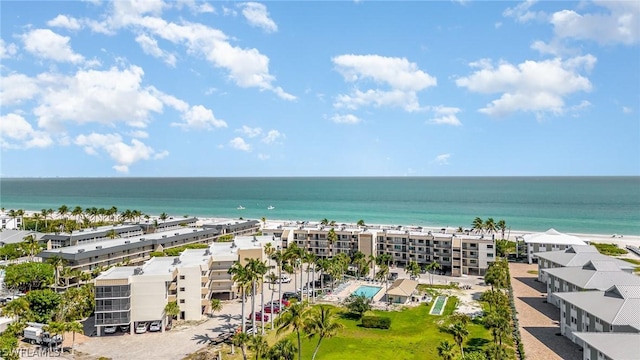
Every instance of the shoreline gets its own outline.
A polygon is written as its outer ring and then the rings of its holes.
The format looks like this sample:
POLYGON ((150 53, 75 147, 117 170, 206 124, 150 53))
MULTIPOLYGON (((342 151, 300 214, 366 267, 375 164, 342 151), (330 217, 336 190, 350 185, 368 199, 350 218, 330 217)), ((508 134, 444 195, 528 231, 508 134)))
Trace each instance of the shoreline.
MULTIPOLYGON (((588 242, 609 243, 613 243, 624 249, 626 245, 640 246, 640 235, 614 234, 582 233, 564 232, 560 230, 556 229, 560 232, 569 235, 576 236, 583 240, 588 242)), ((425 226, 417 224, 367 224, 371 226, 418 226, 435 231, 439 231, 446 228, 448 233, 454 231, 458 228, 446 226, 442 227, 434 226, 425 226)), ((203 217, 195 215, 191 217, 198 218, 197 225, 208 222, 236 221, 241 217, 203 217)), ((516 237, 528 234, 537 233, 547 231, 527 231, 510 229, 504 232, 507 240, 514 241, 516 237)), ((289 223, 295 223, 297 220, 270 219, 266 219, 266 225, 271 226, 283 225, 289 223)), ((40 211, 25 210, 24 217, 31 216, 40 211)), ((60 215, 53 213, 51 219, 58 219, 60 215)), ((261 219, 243 218, 246 220, 256 220, 262 224, 261 219)), ((150 215, 151 219, 157 219, 159 215, 150 215)), ((355 226, 355 223, 343 222, 355 226)), ((319 223, 319 221, 313 221, 311 224, 319 223)))

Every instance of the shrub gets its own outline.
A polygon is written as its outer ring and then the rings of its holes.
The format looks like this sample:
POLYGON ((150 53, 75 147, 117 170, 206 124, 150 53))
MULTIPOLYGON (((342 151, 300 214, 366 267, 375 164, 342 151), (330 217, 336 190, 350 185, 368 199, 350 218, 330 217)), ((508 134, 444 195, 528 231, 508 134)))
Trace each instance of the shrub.
POLYGON ((615 244, 596 243, 592 243, 592 245, 596 247, 599 252, 605 255, 612 256, 627 254, 628 252, 627 250, 620 248, 615 244))
POLYGON ((154 251, 150 253, 150 257, 161 257, 165 256, 164 252, 160 251, 154 251))
POLYGON ((391 319, 387 317, 371 316, 366 316, 362 317, 362 326, 366 328, 372 328, 389 329, 391 324, 391 319))

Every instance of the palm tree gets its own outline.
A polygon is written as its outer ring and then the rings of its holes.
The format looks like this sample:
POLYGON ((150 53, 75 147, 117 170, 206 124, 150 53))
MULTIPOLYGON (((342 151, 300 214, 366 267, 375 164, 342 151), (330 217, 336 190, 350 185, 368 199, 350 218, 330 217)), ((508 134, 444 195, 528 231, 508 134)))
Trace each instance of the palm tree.
POLYGON ((362 220, 358 220, 357 225, 357 226, 361 226, 364 227, 365 225, 365 221, 361 219, 362 220))
POLYGON ((318 342, 315 348, 312 356, 312 360, 315 360, 318 351, 321 343, 324 338, 329 338, 335 335, 345 327, 342 324, 337 322, 337 317, 330 306, 324 305, 320 305, 309 317, 305 324, 304 328, 308 338, 312 338, 317 335, 318 337, 318 342))
MULTIPOLYGON (((302 261, 303 263, 307 264, 307 292, 306 290, 307 296, 307 300, 309 300, 309 292, 312 285, 313 287, 313 281, 310 281, 310 276, 311 264, 315 264, 316 256, 311 252, 307 252, 303 254, 302 261)), ((303 298, 302 295, 302 291, 301 294, 301 299, 303 298)), ((312 290, 312 294, 314 293, 312 290)))
POLYGON ((484 228, 484 221, 479 217, 477 217, 473 220, 472 225, 472 229, 479 233, 482 233, 484 228))
POLYGON ((106 237, 110 239, 114 239, 120 237, 116 231, 115 229, 111 229, 107 231, 106 236, 106 237))
POLYGON ((410 274, 411 278, 418 278, 420 274, 421 269, 417 262, 413 260, 410 260, 405 269, 410 274))
POLYGON ((295 356, 296 348, 294 344, 292 343, 290 339, 286 338, 279 341, 271 348, 267 354, 267 358, 270 360, 293 360, 295 356))
POLYGON ((261 221, 263 225, 263 230, 266 225, 266 219, 267 221, 266 217, 262 217, 261 220, 261 221))
POLYGON ((284 310, 278 320, 278 327, 277 334, 279 334, 286 330, 291 329, 296 332, 298 344, 298 360, 301 360, 301 337, 300 332, 304 329, 308 316, 309 309, 306 301, 302 301, 300 302, 295 302, 284 310))
POLYGON ((255 360, 259 360, 268 350, 268 345, 267 341, 263 335, 254 335, 249 341, 249 349, 254 351, 255 353, 255 360))
POLYGON ((430 264, 426 266, 426 270, 429 272, 430 284, 433 285, 433 273, 437 270, 441 269, 441 265, 436 261, 435 260, 430 263, 430 264))
POLYGON ((336 233, 335 232, 334 228, 331 228, 328 233, 327 236, 327 240, 329 244, 329 256, 330 258, 333 257, 333 244, 338 241, 338 237, 336 233))
POLYGON ((373 272, 373 278, 376 278, 376 267, 377 259, 375 255, 376 254, 370 254, 368 260, 368 264, 372 266, 373 272))
POLYGON ((504 239, 505 237, 505 231, 507 228, 505 220, 502 219, 498 221, 496 225, 496 228, 501 231, 501 239, 504 239))
POLYGON ((163 223, 168 219, 168 215, 164 212, 159 215, 159 219, 163 221, 163 223))
POLYGON ((19 297, 7 303, 2 310, 3 314, 9 317, 13 317, 17 319, 20 319, 26 315, 30 310, 30 304, 28 300, 23 297, 19 297))
POLYGON ((47 209, 42 208, 40 213, 42 217, 45 222, 45 231, 48 231, 48 225, 47 223, 48 213, 47 209))
POLYGON ((234 335, 233 340, 233 344, 240 347, 243 357, 244 360, 247 360, 246 349, 246 347, 250 340, 250 336, 244 332, 240 332, 240 333, 234 335))
MULTIPOLYGON (((282 251, 280 250, 276 250, 271 256, 272 259, 276 262, 278 273, 278 298, 279 302, 282 297, 282 281, 279 280, 282 278, 282 263, 284 259, 284 255, 282 251)), ((272 329, 273 327, 273 321, 272 322, 272 329)), ((272 320, 273 320, 273 316, 272 315, 272 320)))
POLYGON ((496 224, 493 218, 491 217, 490 217, 485 221, 485 225, 484 226, 487 233, 491 234, 495 232, 496 230, 496 224))
POLYGON ((213 297, 210 301, 211 310, 211 316, 213 316, 213 313, 216 312, 220 312, 223 308, 223 306, 221 300, 214 298, 213 297))
POLYGON ((247 286, 250 282, 250 280, 247 274, 247 269, 239 262, 235 262, 233 266, 227 272, 232 275, 232 280, 236 283, 236 287, 240 289, 241 293, 242 307, 241 313, 242 319, 242 329, 243 334, 246 330, 245 313, 245 306, 246 298, 245 294, 247 286))
POLYGON ((164 308, 165 315, 169 318, 169 323, 172 323, 173 319, 180 313, 180 308, 177 302, 178 301, 171 301, 166 304, 164 308))
POLYGON ((463 342, 469 336, 469 332, 466 326, 461 322, 457 322, 450 326, 448 330, 453 336, 454 340, 458 346, 460 350, 462 359, 464 357, 463 342))
POLYGON ((366 258, 365 254, 360 251, 356 251, 353 255, 351 259, 351 263, 357 267, 357 271, 356 276, 359 281, 360 274, 362 269, 366 264, 366 258), (363 265, 363 261, 365 262, 363 267, 363 265))
POLYGON ((439 357, 440 356, 443 360, 452 360, 454 359, 454 355, 453 350, 454 349, 453 345, 446 340, 442 340, 437 348, 439 357))
MULTIPOLYGON (((256 319, 255 305, 255 301, 257 282, 260 278, 261 264, 263 264, 259 259, 253 259, 245 258, 246 263, 245 268, 246 271, 245 275, 250 282, 252 298, 251 301, 251 316, 252 326, 254 330, 254 335, 256 329, 255 325, 256 319)), ((260 321, 263 323, 263 318, 261 317, 260 321)))
POLYGON ((31 234, 32 235, 25 236, 21 244, 22 249, 24 250, 27 255, 29 259, 29 261, 33 261, 33 259, 34 255, 38 253, 40 251, 40 247, 39 243, 36 239, 35 235, 31 234))
POLYGON ((64 331, 67 332, 72 332, 72 343, 71 352, 72 356, 74 354, 75 340, 75 334, 78 333, 82 333, 84 332, 83 325, 80 323, 76 321, 70 321, 72 322, 68 322, 64 323, 64 331))
POLYGON ((329 220, 327 218, 323 218, 320 222, 321 225, 327 225, 329 224, 329 220))
POLYGON ((71 212, 72 216, 74 216, 77 223, 78 221, 79 223, 80 217, 81 214, 82 216, 83 210, 80 206, 75 206, 73 210, 71 212))
POLYGON ((69 210, 67 206, 65 205, 61 205, 58 209, 58 214, 62 217, 65 222, 66 220, 66 215, 67 215, 69 210))
POLYGON ((284 253, 284 260, 290 264, 293 269, 294 285, 294 289, 297 289, 297 275, 298 261, 300 258, 300 254, 299 248, 296 243, 294 243, 287 247, 284 253))
POLYGON ((38 229, 38 225, 41 218, 41 217, 40 213, 34 213, 32 217, 36 224, 35 225, 35 230, 37 233, 38 229))
POLYGON ((59 256, 57 255, 56 255, 46 260, 48 261, 45 261, 50 264, 54 267, 54 281, 55 287, 59 285, 60 274, 60 270, 64 265, 66 261, 59 256))
MULTIPOLYGON (((255 268, 257 278, 259 282, 261 295, 261 313, 264 313, 264 288, 265 276, 268 272, 268 268, 265 262, 257 261, 255 268)), ((264 318, 261 317, 262 335, 264 335, 265 329, 264 318)), ((271 312, 271 318, 273 315, 271 312)))

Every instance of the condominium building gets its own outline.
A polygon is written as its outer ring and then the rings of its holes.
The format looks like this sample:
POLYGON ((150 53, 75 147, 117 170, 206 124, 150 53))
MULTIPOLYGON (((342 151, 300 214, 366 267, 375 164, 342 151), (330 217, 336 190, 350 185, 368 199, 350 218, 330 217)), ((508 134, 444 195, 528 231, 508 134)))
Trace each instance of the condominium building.
POLYGON ((237 295, 238 291, 228 270, 237 261, 243 263, 248 259, 266 260, 264 245, 270 241, 274 246, 279 246, 270 236, 236 237, 233 242, 213 243, 206 249, 189 249, 184 251, 178 257, 154 257, 140 266, 113 267, 100 275, 95 281, 96 291, 96 326, 100 336, 105 326, 130 326, 130 332, 140 322, 160 321, 164 330, 168 319, 165 313, 165 307, 169 302, 176 301, 180 309, 178 320, 200 320, 203 314, 209 312, 211 298, 234 299, 237 295))
POLYGON ((586 245, 573 245, 562 251, 557 251, 537 253, 535 255, 538 260, 538 280, 547 284, 547 272, 543 271, 546 269, 565 267, 581 267, 590 261, 613 261, 620 270, 633 274, 634 268, 633 264, 601 254, 594 246, 586 245))
POLYGON ((442 270, 455 276, 466 274, 475 275, 483 275, 489 265, 495 258, 494 236, 490 235, 469 235, 462 233, 450 233, 418 227, 390 226, 371 226, 365 227, 342 224, 338 226, 324 226, 319 224, 297 223, 286 224, 263 228, 263 234, 281 238, 284 247, 294 243, 320 257, 331 257, 341 253, 353 254, 357 251, 363 252, 366 256, 388 254, 392 256, 392 264, 402 266, 412 260, 423 266, 435 261, 441 265, 442 270), (337 241, 331 243, 327 237, 331 229, 337 234, 337 241))
POLYGON ((607 260, 592 260, 581 267, 571 267, 544 269, 547 275, 547 301, 557 306, 561 305, 559 299, 554 296, 555 293, 562 292, 573 292, 589 290, 597 290, 604 291, 615 285, 636 285, 640 286, 640 277, 631 274, 621 270, 615 261, 607 260))
POLYGON ((554 229, 550 229, 545 232, 539 233, 527 234, 522 237, 526 245, 527 251, 527 259, 529 264, 531 264, 537 259, 536 254, 544 252, 564 250, 575 245, 588 245, 583 240, 575 236, 561 233, 554 229))
POLYGON ((118 238, 127 238, 144 235, 143 227, 139 225, 117 225, 115 226, 105 226, 81 229, 71 233, 60 232, 44 235, 42 239, 44 241, 50 242, 50 249, 55 249, 77 245, 91 243, 118 238))
POLYGON ((590 291, 559 293, 554 294, 560 301, 560 311, 561 315, 560 326, 561 334, 565 336, 578 345, 583 345, 582 340, 573 334, 579 332, 585 332, 589 333, 596 332, 640 333, 640 289, 640 285, 615 285, 605 291, 590 291))
POLYGON ((9 216, 8 214, 3 211, 4 212, 0 212, 0 221, 1 229, 14 229, 16 230, 21 228, 22 224, 22 217, 18 216, 14 217, 9 216))

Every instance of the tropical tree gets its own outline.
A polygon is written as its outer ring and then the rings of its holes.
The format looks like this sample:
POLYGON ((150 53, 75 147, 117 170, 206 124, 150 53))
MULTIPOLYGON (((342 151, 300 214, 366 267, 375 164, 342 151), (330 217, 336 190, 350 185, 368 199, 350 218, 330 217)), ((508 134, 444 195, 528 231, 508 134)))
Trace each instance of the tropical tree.
MULTIPOLYGON (((268 268, 265 262, 258 261, 255 266, 255 270, 260 287, 261 301, 261 306, 260 308, 264 310, 264 288, 265 276, 268 272, 268 268)), ((261 318, 262 336, 265 332, 265 325, 264 320, 265 319, 261 318)), ((271 317, 273 317, 273 313, 271 313, 271 317)))
POLYGON ((371 310, 372 299, 369 298, 363 295, 352 294, 345 299, 345 307, 353 314, 357 315, 358 318, 361 318, 367 311, 371 310))
POLYGON ((8 265, 5 269, 5 277, 4 281, 7 288, 18 289, 25 292, 28 291, 44 288, 52 284, 54 279, 54 270, 52 265, 46 263, 30 262, 26 262, 24 263, 8 265))
POLYGON ((309 312, 308 303, 304 301, 296 302, 292 304, 283 311, 277 321, 278 325, 277 335, 287 330, 291 329, 296 332, 298 345, 298 360, 301 360, 301 331, 303 331, 308 317, 309 312))
POLYGON ((227 272, 232 275, 232 280, 236 283, 236 288, 240 290, 241 294, 242 308, 241 312, 242 320, 242 333, 246 332, 245 312, 245 308, 246 298, 245 294, 247 289, 247 286, 251 281, 244 266, 242 266, 240 262, 235 262, 232 267, 227 272))
POLYGON ((164 212, 159 215, 159 219, 163 221, 163 223, 165 223, 169 216, 164 212))
POLYGON ((267 341, 264 335, 254 335, 248 342, 248 348, 254 351, 255 356, 255 360, 259 360, 263 355, 267 353, 268 349, 269 349, 267 341))
MULTIPOLYGON (((245 258, 246 263, 245 268, 245 275, 250 283, 251 291, 251 316, 252 326, 254 330, 254 335, 256 330, 255 301, 257 284, 261 277, 261 264, 264 265, 261 261, 257 259, 253 259, 245 258)), ((260 320, 264 328, 263 318, 261 316, 260 320)))
MULTIPOLYGON (((310 276, 312 265, 315 265, 316 257, 317 259, 316 255, 311 252, 307 252, 303 254, 302 261, 303 263, 307 264, 306 270, 307 274, 307 300, 309 300, 309 291, 311 291, 312 297, 315 292, 313 288, 311 287, 314 287, 314 282, 312 279, 310 282, 310 276)), ((302 296, 301 294, 301 298, 302 300, 302 296)))
POLYGON ((376 269, 377 259, 375 255, 374 254, 370 254, 368 260, 368 264, 372 267, 373 273, 373 278, 376 278, 376 269))
POLYGON ((29 260, 29 261, 33 261, 33 257, 39 252, 40 252, 41 248, 39 243, 36 239, 35 235, 32 234, 24 237, 22 243, 21 241, 21 246, 27 255, 29 260))
POLYGON ((510 316, 508 308, 504 307, 496 307, 494 310, 488 311, 484 317, 484 326, 491 331, 493 339, 494 344, 501 346, 503 341, 504 337, 508 335, 510 330, 510 316))
POLYGON ((329 245, 329 256, 330 258, 333 257, 333 244, 338 241, 338 236, 335 232, 335 228, 331 228, 328 233, 327 236, 327 241, 329 245))
POLYGON ((247 346, 250 340, 250 336, 244 332, 240 332, 240 333, 235 334, 233 338, 233 344, 239 347, 240 347, 243 357, 244 360, 247 360, 247 346))
POLYGON ((313 311, 305 323, 304 329, 308 338, 318 337, 318 341, 312 356, 312 360, 315 360, 317 354, 322 341, 325 338, 329 338, 336 335, 336 334, 345 327, 341 323, 337 322, 337 317, 330 306, 326 305, 320 305, 313 311))
POLYGON ((271 348, 267 354, 267 359, 272 360, 293 360, 297 349, 290 339, 286 338, 279 341, 271 348))
POLYGON ((263 229, 265 228, 266 224, 266 219, 267 221, 266 217, 262 217, 261 220, 261 221, 263 225, 263 229))
POLYGON ((430 263, 430 264, 426 266, 426 270, 429 272, 430 284, 433 285, 433 273, 437 270, 441 269, 441 265, 436 261, 435 260, 430 263))
POLYGON ((22 296, 18 298, 14 299, 7 303, 2 310, 2 312, 4 315, 18 319, 24 318, 30 311, 30 305, 28 300, 22 296))
POLYGON ((224 308, 220 299, 212 298, 210 301, 211 313, 211 315, 212 317, 215 312, 219 312, 224 308))
POLYGON ((410 275, 412 279, 415 278, 419 278, 421 270, 421 269, 417 262, 413 260, 410 260, 405 269, 410 275))
POLYGON ((48 225, 47 221, 48 215, 49 215, 48 210, 43 208, 40 213, 42 217, 45 222, 45 231, 48 231, 48 225))
POLYGON ((484 222, 480 217, 476 217, 473 221, 472 224, 472 230, 473 230, 478 233, 482 233, 484 228, 484 222))
POLYGON ((442 340, 438 346, 437 348, 438 352, 438 355, 444 360, 453 360, 454 358, 454 353, 453 351, 454 349, 453 345, 446 340, 442 340))
POLYGON ((69 208, 65 205, 61 205, 58 209, 58 215, 62 218, 65 223, 66 221, 66 215, 68 214, 69 210, 69 208))
POLYGON ((491 291, 494 291, 494 288, 503 289, 507 287, 509 282, 508 268, 508 264, 506 259, 501 259, 490 264, 486 270, 484 279, 487 284, 491 285, 491 291))
POLYGON ((487 233, 491 234, 495 232, 496 230, 496 224, 493 218, 491 217, 489 217, 485 222, 485 223, 484 227, 487 232, 487 233))
POLYGON ((457 322, 453 324, 448 328, 449 333, 453 336, 455 342, 458 346, 460 350, 461 355, 464 359, 464 355, 463 344, 465 339, 469 336, 469 332, 465 324, 461 322, 457 322))
POLYGON ((75 206, 73 210, 71 210, 71 215, 75 217, 75 221, 78 222, 80 221, 80 216, 82 215, 83 211, 83 209, 79 206, 75 206))
POLYGON ((505 232, 507 228, 505 220, 502 219, 497 222, 496 227, 501 233, 501 239, 505 239, 505 232))
POLYGON ((166 304, 164 308, 165 315, 166 315, 169 321, 169 323, 172 323, 173 319, 178 316, 180 312, 180 308, 177 302, 178 301, 171 301, 166 304))
POLYGON ((32 216, 32 217, 35 222, 35 230, 37 233, 38 229, 38 225, 41 218, 41 217, 40 213, 34 213, 32 216))
POLYGON ((357 225, 358 226, 365 226, 365 221, 361 219, 362 220, 358 220, 357 225))
POLYGON ((361 275, 365 275, 363 274, 365 270, 368 272, 367 264, 366 255, 360 251, 356 251, 353 255, 351 259, 351 263, 357 268, 356 276, 358 280, 359 279, 361 275))
POLYGON ((81 333, 81 335, 84 331, 82 324, 76 321, 70 321, 72 322, 68 322, 64 323, 64 330, 67 332, 71 332, 72 334, 72 341, 71 352, 72 356, 74 354, 75 340, 75 334, 77 333, 81 333))
POLYGON ((50 289, 43 289, 41 290, 37 290, 29 291, 24 297, 29 303, 29 320, 40 323, 46 323, 52 320, 54 314, 61 302, 61 295, 50 289))
POLYGON ((329 224, 329 220, 327 218, 323 218, 320 222, 321 225, 325 225, 325 226, 329 224))

